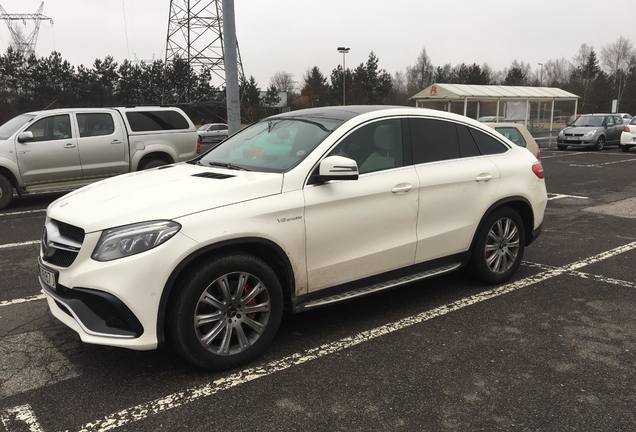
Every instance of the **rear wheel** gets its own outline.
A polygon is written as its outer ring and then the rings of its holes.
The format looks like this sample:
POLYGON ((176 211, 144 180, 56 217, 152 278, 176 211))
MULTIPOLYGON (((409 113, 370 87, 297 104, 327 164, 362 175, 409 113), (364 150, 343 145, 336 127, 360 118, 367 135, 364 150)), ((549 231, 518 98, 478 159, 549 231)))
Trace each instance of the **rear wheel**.
POLYGON ((605 147, 606 143, 606 140, 604 136, 600 136, 597 141, 595 149, 598 151, 602 151, 605 147))
POLYGON ((145 170, 162 166, 169 164, 166 160, 159 158, 149 158, 151 159, 143 160, 139 165, 139 170, 145 170))
POLYGON ((523 221, 516 211, 507 207, 496 210, 487 217, 481 225, 476 235, 471 254, 470 268, 473 274, 479 281, 489 284, 496 284, 508 280, 517 270, 523 257, 525 242, 525 230, 523 221))
POLYGON ((6 208, 11 202, 13 197, 13 187, 10 181, 4 176, 0 174, 0 209, 6 208))
POLYGON ((233 255, 214 260, 193 271, 185 280, 169 314, 169 330, 172 342, 177 352, 190 362, 205 369, 216 370, 228 369, 253 360, 265 351, 273 339, 279 327, 283 311, 283 299, 281 286, 274 272, 266 263, 255 257, 248 255, 233 255))

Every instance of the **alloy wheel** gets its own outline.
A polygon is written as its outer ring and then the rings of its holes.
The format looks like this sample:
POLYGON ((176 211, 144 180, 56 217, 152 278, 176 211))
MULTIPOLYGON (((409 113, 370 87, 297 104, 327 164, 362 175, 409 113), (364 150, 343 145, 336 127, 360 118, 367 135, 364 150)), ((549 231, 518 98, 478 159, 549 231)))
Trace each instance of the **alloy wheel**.
POLYGON ((516 223, 510 217, 502 217, 495 222, 490 229, 487 236, 485 248, 485 257, 488 268, 495 273, 504 273, 510 269, 514 264, 519 252, 520 244, 520 234, 516 223))
POLYGON ((223 275, 207 286, 199 298, 194 315, 194 326, 197 337, 204 347, 215 354, 224 356, 233 355, 243 352, 255 343, 260 337, 268 322, 271 309, 271 303, 268 290, 262 281, 252 274, 244 272, 236 272, 223 275))

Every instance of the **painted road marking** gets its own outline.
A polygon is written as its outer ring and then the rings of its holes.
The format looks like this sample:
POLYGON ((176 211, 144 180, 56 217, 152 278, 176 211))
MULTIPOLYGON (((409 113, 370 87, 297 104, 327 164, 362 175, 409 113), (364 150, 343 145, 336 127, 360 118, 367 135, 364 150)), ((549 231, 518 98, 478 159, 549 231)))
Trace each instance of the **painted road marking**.
MULTIPOLYGON (((628 281, 614 278, 606 276, 583 272, 575 270, 572 270, 567 272, 568 275, 579 277, 584 279, 588 279, 593 280, 597 282, 601 282, 624 287, 629 288, 636 288, 636 282, 628 281)), ((528 267, 534 268, 538 268, 544 270, 552 270, 558 267, 537 263, 535 262, 523 261, 522 264, 528 267)))
POLYGON ((583 154, 589 154, 586 152, 577 152, 573 153, 560 153, 552 155, 544 156, 541 157, 541 160, 552 158, 568 156, 573 156, 583 154))
POLYGON ((6 431, 25 430, 25 429, 21 427, 23 425, 27 427, 26 431, 33 432, 43 432, 43 430, 37 419, 33 410, 29 404, 25 404, 6 410, 4 415, 0 416, 0 420, 6 431))
POLYGON ((21 215, 39 213, 46 212, 46 208, 44 209, 38 209, 22 211, 10 212, 4 213, 0 213, 0 217, 21 215))
POLYGON ((40 240, 31 240, 33 241, 29 241, 16 243, 0 244, 0 249, 7 249, 19 247, 29 246, 33 245, 40 244, 40 240))
POLYGON ((548 193, 548 200, 556 200, 565 198, 582 199, 589 199, 589 197, 580 196, 564 194, 550 193, 548 193))
POLYGON ((17 304, 26 303, 28 302, 41 300, 45 299, 45 298, 44 294, 36 294, 38 295, 27 296, 29 297, 18 298, 10 300, 6 300, 0 301, 0 307, 9 306, 17 304))
MULTIPOLYGON (((258 366, 247 368, 211 382, 174 393, 124 409, 88 423, 79 428, 77 432, 104 432, 144 420, 154 415, 183 406, 198 400, 249 382, 283 371, 292 367, 304 364, 356 346, 360 344, 430 320, 514 291, 536 284, 632 250, 636 249, 636 241, 632 242, 561 267, 555 267, 517 281, 484 291, 442 306, 328 343, 296 353, 258 366)), ((3 418, 21 408, 16 407, 5 411, 3 418)), ((13 432, 17 429, 10 429, 5 423, 6 432, 13 432)), ((35 431, 43 431, 39 424, 34 424, 40 429, 31 429, 35 431)), ((35 419, 34 414, 29 420, 35 419)))
POLYGON ((612 161, 599 163, 587 164, 569 164, 569 166, 574 167, 589 167, 602 168, 609 165, 612 165, 621 163, 630 162, 636 161, 636 157, 631 159, 627 159, 616 161, 612 161))

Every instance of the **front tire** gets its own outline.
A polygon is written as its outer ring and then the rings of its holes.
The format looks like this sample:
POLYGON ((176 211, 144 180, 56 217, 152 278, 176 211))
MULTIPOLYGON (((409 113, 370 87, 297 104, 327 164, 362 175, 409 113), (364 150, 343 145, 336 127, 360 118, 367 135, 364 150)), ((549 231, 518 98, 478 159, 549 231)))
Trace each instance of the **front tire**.
POLYGON ((199 367, 210 370, 222 370, 232 368, 248 362, 260 356, 270 345, 279 327, 283 312, 283 295, 279 280, 273 270, 261 260, 253 256, 240 254, 219 258, 203 264, 192 271, 185 279, 174 301, 168 317, 169 333, 174 348, 182 357, 199 367))
POLYGON ((476 234, 471 252, 470 270, 474 277, 481 282, 487 284, 497 284, 507 281, 519 268, 523 256, 525 244, 525 228, 522 218, 513 208, 504 207, 496 210, 486 217, 480 226, 476 234))
POLYGON ((595 148, 597 151, 601 151, 605 148, 606 142, 606 140, 604 136, 600 136, 597 140, 595 148))
POLYGON ((13 187, 10 181, 4 176, 0 174, 0 209, 6 208, 11 202, 13 198, 13 187))

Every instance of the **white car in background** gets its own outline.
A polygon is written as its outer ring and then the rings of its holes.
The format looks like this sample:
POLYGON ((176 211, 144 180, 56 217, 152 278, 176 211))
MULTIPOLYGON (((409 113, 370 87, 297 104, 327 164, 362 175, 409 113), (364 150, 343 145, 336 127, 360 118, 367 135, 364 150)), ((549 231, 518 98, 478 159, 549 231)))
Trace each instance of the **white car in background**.
POLYGON ((526 148, 538 159, 540 159, 540 148, 533 137, 525 126, 525 125, 517 123, 485 123, 487 126, 491 127, 518 146, 526 148))
POLYGON ((299 312, 370 294, 467 267, 482 283, 495 284, 508 280, 518 269, 525 249, 541 231, 547 199, 543 169, 533 154, 511 143, 477 121, 445 112, 415 108, 376 106, 345 106, 294 111, 270 117, 240 131, 204 155, 192 161, 108 179, 62 197, 48 207, 41 245, 38 277, 52 314, 79 334, 84 342, 142 350, 153 349, 166 340, 186 359, 202 368, 227 369, 256 358, 270 345, 278 329, 284 311, 299 312))
POLYGON ((626 152, 630 149, 636 146, 636 117, 634 117, 629 124, 625 125, 624 129, 621 135, 620 147, 622 151, 626 152))

